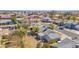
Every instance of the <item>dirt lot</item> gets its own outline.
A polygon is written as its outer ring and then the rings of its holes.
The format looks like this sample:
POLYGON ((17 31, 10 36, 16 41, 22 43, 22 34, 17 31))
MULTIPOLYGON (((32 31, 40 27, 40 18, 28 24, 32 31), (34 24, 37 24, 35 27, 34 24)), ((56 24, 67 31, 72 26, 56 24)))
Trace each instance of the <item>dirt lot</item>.
POLYGON ((33 37, 27 35, 23 37, 24 45, 25 48, 35 48, 37 45, 38 41, 33 38, 33 37))

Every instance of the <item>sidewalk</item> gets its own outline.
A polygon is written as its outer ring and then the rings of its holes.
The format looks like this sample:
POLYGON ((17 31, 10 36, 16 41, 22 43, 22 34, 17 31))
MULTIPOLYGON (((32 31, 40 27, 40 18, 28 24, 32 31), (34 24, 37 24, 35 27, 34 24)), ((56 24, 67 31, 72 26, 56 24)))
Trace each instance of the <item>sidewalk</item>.
POLYGON ((79 31, 70 29, 63 29, 70 32, 71 32, 75 34, 78 34, 79 36, 79 31))
POLYGON ((72 39, 72 38, 58 31, 54 30, 56 33, 60 35, 62 41, 63 40, 66 38, 72 39))

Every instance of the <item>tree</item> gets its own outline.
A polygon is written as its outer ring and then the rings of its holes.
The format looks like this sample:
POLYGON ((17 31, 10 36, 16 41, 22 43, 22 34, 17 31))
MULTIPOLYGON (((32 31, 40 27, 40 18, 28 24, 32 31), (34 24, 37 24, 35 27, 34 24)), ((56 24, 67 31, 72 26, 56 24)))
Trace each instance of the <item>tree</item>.
POLYGON ((48 43, 51 44, 56 43, 56 40, 54 39, 49 39, 48 43))
POLYGON ((67 16, 66 19, 69 20, 70 20, 70 16, 67 16))
POLYGON ((17 23, 16 19, 16 15, 12 15, 11 18, 11 19, 14 23, 15 25, 17 23))
POLYGON ((35 33, 39 31, 39 28, 35 26, 33 27, 32 28, 32 32, 35 33))
POLYGON ((8 40, 9 36, 7 35, 2 35, 1 44, 2 44, 6 42, 8 42, 8 40))
POLYGON ((41 48, 50 48, 50 44, 46 43, 43 43, 43 47, 41 48))
POLYGON ((12 36, 16 37, 14 39, 17 37, 17 45, 21 47, 22 48, 24 48, 24 44, 23 37, 24 37, 26 33, 26 29, 23 28, 23 27, 19 27, 21 28, 15 30, 12 34, 12 36))
POLYGON ((76 20, 76 16, 71 16, 70 19, 74 21, 76 20))
POLYGON ((26 34, 26 30, 22 28, 23 29, 16 29, 13 33, 13 35, 17 35, 21 37, 21 38, 26 34))
POLYGON ((49 17, 52 18, 53 18, 54 15, 55 17, 56 11, 50 11, 49 13, 49 17))
POLYGON ((41 48, 42 44, 41 40, 40 42, 37 43, 37 48, 41 48))
POLYGON ((54 28, 54 24, 51 24, 47 27, 53 30, 54 28))
POLYGON ((22 39, 20 39, 19 42, 20 47, 23 48, 24 48, 24 43, 22 39))

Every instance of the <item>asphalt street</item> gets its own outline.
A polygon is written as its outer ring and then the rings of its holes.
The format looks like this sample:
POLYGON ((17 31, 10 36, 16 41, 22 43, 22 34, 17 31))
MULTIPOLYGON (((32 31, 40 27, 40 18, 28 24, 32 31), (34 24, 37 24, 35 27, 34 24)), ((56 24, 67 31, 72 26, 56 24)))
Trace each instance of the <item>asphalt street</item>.
POLYGON ((63 28, 63 30, 56 28, 56 30, 70 37, 72 37, 72 39, 79 39, 79 35, 73 32, 74 33, 64 30, 63 28))

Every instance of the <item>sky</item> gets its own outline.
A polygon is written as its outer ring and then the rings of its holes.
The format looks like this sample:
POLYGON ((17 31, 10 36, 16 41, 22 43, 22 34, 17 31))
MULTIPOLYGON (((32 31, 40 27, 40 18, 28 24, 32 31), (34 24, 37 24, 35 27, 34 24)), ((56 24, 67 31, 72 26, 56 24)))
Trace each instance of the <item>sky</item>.
POLYGON ((77 0, 0 0, 0 10, 79 10, 79 1, 77 0))

